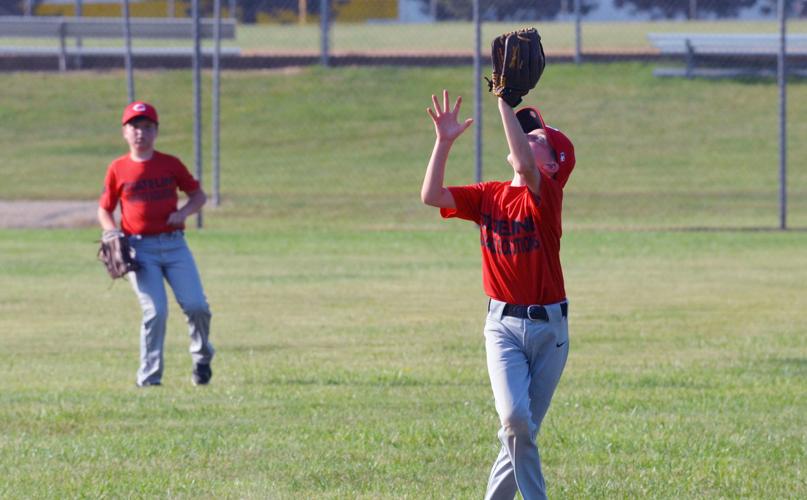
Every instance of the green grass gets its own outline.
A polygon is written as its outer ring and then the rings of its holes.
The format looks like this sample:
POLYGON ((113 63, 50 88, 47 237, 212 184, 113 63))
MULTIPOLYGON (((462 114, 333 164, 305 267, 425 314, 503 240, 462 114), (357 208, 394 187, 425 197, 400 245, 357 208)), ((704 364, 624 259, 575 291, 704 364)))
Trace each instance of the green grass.
MULTIPOLYGON (((429 94, 444 87, 472 97, 470 69, 310 69, 299 72, 224 73, 222 169, 224 205, 207 209, 206 230, 188 232, 213 310, 213 339, 218 350, 211 387, 192 388, 185 327, 179 309, 172 303, 163 388, 136 390, 139 309, 127 282, 110 283, 94 256, 97 229, 0 231, 0 498, 480 498, 496 450, 496 418, 486 374, 481 333, 485 302, 480 285, 478 237, 472 224, 444 220, 416 199, 434 135, 425 112, 429 94)), ((776 89, 770 81, 653 80, 650 65, 552 66, 530 102, 541 103, 547 117, 574 137, 580 162, 567 188, 562 256, 571 306, 571 352, 567 368, 539 438, 550 498, 800 498, 807 495, 803 457, 807 454, 807 330, 804 325, 807 254, 803 128, 801 121, 807 97, 803 83, 790 85, 791 232, 767 230, 776 227, 776 89)), ((5 97, 0 104, 0 199, 92 199, 98 194, 106 163, 123 148, 116 124, 126 89, 121 72, 58 75, 0 74, 5 97)), ((162 114, 160 146, 191 162, 190 75, 185 72, 138 73, 138 96, 153 100, 162 114)), ((484 96, 485 178, 506 178, 505 147, 491 100, 484 96)), ((458 141, 449 166, 449 182, 472 182, 472 137, 458 141)))
MULTIPOLYGON (((486 379, 481 338, 483 299, 479 290, 478 252, 470 227, 450 224, 442 231, 277 231, 270 237, 226 230, 190 234, 214 309, 214 336, 219 353, 213 385, 201 390, 190 385, 184 326, 173 308, 163 389, 142 391, 133 387, 137 347, 137 306, 124 282, 110 289, 101 270, 91 258, 94 231, 2 232, 3 287, 0 297, 3 316, 1 473, 9 479, 0 490, 3 497, 194 496, 237 498, 364 498, 479 497, 495 450, 495 416, 486 379)), ((552 497, 802 497, 805 437, 804 286, 804 233, 614 233, 579 230, 566 235, 564 255, 572 305, 572 355, 540 439, 552 497)))
MULTIPOLYGON (((775 227, 778 223, 778 99, 776 85, 770 80, 713 81, 653 78, 652 65, 634 64, 551 65, 540 85, 527 101, 540 106, 550 123, 570 132, 580 161, 567 194, 568 227, 775 227)), ((210 219, 212 225, 272 226, 329 224, 379 227, 422 226, 424 212, 416 195, 434 138, 426 111, 430 95, 445 87, 466 97, 464 115, 472 115, 473 82, 471 69, 411 69, 384 67, 369 69, 346 68, 332 71, 312 67, 298 72, 227 72, 222 82, 222 217, 210 219)), ((107 162, 122 151, 123 143, 116 125, 125 97, 125 81, 121 72, 61 75, 15 73, 0 76, 7 98, 0 106, 0 118, 6 125, 0 146, 7 154, 0 166, 0 199, 48 198, 91 199, 97 197, 107 162)), ((137 96, 154 101, 163 116, 159 146, 193 164, 191 77, 189 72, 140 72, 136 84, 137 96)), ((800 79, 788 87, 789 220, 794 227, 807 227, 807 171, 800 166, 807 162, 807 122, 797 118, 807 113, 807 87, 800 79)), ((484 176, 489 179, 507 177, 511 169, 504 160, 506 149, 493 100, 483 96, 484 176)), ((473 181, 473 135, 467 134, 457 142, 447 174, 450 183, 473 181)), ((210 152, 209 99, 205 96, 203 151, 210 152)), ((205 180, 210 181, 210 160, 205 158, 205 180)), ((429 226, 444 227, 434 219, 429 226)))

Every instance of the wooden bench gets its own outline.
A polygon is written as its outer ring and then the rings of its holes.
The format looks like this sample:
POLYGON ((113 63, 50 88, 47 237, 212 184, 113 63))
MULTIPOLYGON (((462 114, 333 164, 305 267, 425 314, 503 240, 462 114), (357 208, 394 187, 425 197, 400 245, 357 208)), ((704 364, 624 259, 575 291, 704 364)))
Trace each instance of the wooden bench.
MULTIPOLYGON (((59 69, 64 72, 68 67, 68 59, 73 56, 95 56, 124 55, 125 47, 68 47, 68 39, 97 38, 105 39, 112 38, 123 39, 124 34, 123 18, 63 17, 42 17, 0 16, 0 36, 23 38, 57 38, 59 42, 58 47, 37 46, 0 46, 0 55, 30 56, 37 55, 58 55, 59 69)), ((151 39, 193 39, 193 21, 188 19, 130 18, 130 34, 132 38, 151 39)), ((132 55, 163 56, 192 55, 193 51, 192 47, 138 47, 132 49, 132 55)), ((211 39, 214 35, 215 19, 201 19, 199 28, 200 38, 211 39)), ((235 39, 235 20, 222 18, 220 35, 222 39, 235 39)), ((239 54, 238 48, 222 48, 222 54, 239 54)), ((203 53, 209 54, 211 50, 206 48, 203 53)))
MULTIPOLYGON (((685 63, 685 68, 657 68, 654 72, 655 76, 692 78, 696 76, 713 77, 730 77, 768 74, 776 71, 769 68, 774 64, 779 51, 780 36, 776 34, 716 34, 694 33, 649 33, 647 37, 652 45, 659 50, 660 54, 667 56, 683 56, 685 63), (704 63, 710 63, 712 67, 704 68, 704 63)), ((796 58, 803 60, 807 55, 807 34, 788 34, 786 40, 787 59, 796 58)), ((790 72, 794 74, 803 75, 807 74, 803 68, 793 68, 790 72)))

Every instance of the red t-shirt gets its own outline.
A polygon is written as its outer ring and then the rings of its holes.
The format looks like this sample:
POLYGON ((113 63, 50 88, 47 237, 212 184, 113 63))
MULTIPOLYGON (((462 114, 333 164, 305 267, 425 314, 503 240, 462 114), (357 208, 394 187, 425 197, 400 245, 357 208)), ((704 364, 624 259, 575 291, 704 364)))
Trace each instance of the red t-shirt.
POLYGON ((155 151, 151 159, 141 162, 132 160, 128 154, 119 157, 109 165, 104 183, 104 189, 99 201, 100 207, 110 212, 121 202, 122 230, 127 234, 157 234, 185 228, 182 226, 171 226, 166 223, 169 215, 177 210, 178 198, 177 188, 188 194, 199 190, 199 183, 178 158, 155 151))
POLYGON ((507 303, 523 305, 556 303, 566 299, 560 259, 561 217, 563 186, 568 177, 568 171, 554 178, 542 175, 539 196, 533 195, 527 186, 514 187, 508 182, 488 182, 472 185, 449 188, 455 200, 456 209, 441 209, 441 215, 445 218, 457 217, 475 222, 480 226, 484 291, 489 297, 507 303))

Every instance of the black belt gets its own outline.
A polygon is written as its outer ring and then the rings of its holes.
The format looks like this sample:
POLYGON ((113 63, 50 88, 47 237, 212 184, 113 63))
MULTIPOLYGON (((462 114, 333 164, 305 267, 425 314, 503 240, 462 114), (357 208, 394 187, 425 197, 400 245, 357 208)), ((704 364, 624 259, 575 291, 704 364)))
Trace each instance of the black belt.
MULTIPOLYGON (((505 304, 502 313, 503 316, 510 316, 525 319, 547 321, 549 320, 549 315, 545 306, 539 305, 521 305, 505 304)), ((567 317, 568 311, 568 302, 561 302, 560 306, 563 318, 567 317)))

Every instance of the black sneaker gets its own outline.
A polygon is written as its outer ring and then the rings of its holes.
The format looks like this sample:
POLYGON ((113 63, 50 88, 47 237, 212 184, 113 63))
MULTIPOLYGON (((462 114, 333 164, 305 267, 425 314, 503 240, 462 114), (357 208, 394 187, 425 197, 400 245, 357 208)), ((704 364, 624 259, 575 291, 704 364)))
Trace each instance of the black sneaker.
POLYGON ((192 381, 194 385, 207 385, 212 377, 212 370, 209 364, 205 364, 199 363, 194 365, 194 368, 192 374, 192 381))
POLYGON ((161 386, 161 382, 157 381, 155 382, 151 382, 147 381, 142 383, 136 382, 136 386, 140 388, 143 388, 157 386, 161 386))

